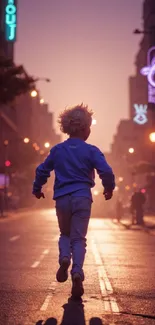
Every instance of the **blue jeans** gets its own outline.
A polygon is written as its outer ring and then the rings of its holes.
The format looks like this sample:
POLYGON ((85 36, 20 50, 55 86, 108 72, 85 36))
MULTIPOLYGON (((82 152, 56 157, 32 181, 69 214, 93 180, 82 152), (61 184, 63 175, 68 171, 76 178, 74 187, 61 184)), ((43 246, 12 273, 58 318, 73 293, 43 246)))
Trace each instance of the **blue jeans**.
POLYGON ((64 257, 68 257, 70 261, 72 256, 73 263, 72 265, 71 276, 75 273, 79 273, 84 281, 84 277, 83 266, 86 250, 86 237, 91 211, 91 206, 92 202, 90 198, 74 196, 70 195, 66 195, 57 199, 56 202, 56 213, 58 218, 58 222, 60 230, 59 247, 59 262, 61 265, 61 262, 64 257))

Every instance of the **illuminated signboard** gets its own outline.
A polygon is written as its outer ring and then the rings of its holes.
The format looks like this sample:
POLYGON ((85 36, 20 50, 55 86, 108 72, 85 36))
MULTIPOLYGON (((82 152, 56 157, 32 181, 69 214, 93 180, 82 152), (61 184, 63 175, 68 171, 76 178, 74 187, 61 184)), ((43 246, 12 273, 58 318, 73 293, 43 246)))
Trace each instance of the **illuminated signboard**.
POLYGON ((140 125, 145 125, 143 124, 147 123, 148 120, 147 115, 147 105, 142 105, 134 104, 135 113, 135 117, 133 118, 134 122, 140 125))
POLYGON ((140 72, 141 72, 142 75, 147 76, 148 82, 148 103, 152 103, 155 104, 155 47, 153 47, 149 49, 147 56, 147 66, 142 68, 140 72))
POLYGON ((5 0, 5 37, 6 41, 10 42, 14 42, 16 39, 16 35, 17 17, 17 11, 16 0, 5 0))

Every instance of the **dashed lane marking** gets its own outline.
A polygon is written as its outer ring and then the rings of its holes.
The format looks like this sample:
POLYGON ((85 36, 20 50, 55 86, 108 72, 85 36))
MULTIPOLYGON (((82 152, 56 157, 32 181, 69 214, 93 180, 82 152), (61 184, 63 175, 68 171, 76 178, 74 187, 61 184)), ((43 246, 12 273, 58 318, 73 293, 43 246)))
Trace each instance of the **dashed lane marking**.
POLYGON ((19 239, 20 237, 20 235, 15 235, 17 236, 10 237, 9 240, 11 242, 13 242, 19 239))
POLYGON ((116 300, 114 296, 113 295, 113 289, 104 266, 102 262, 102 260, 96 244, 93 238, 91 242, 92 246, 92 250, 97 267, 99 281, 101 292, 102 297, 103 299, 105 311, 108 313, 108 312, 113 313, 119 313, 119 308, 116 300))
POLYGON ((49 292, 46 297, 40 309, 40 311, 46 311, 50 302, 51 299, 54 293, 56 287, 56 283, 58 282, 54 281, 50 284, 50 285, 48 289, 49 292))
POLYGON ((42 311, 46 311, 48 307, 50 301, 52 297, 52 294, 48 294, 47 297, 46 297, 44 302, 40 309, 42 311))
POLYGON ((38 260, 34 262, 31 266, 31 268, 35 268, 39 266, 39 265, 46 255, 48 255, 48 254, 50 250, 49 249, 45 249, 47 250, 44 250, 42 254, 40 256, 38 260))

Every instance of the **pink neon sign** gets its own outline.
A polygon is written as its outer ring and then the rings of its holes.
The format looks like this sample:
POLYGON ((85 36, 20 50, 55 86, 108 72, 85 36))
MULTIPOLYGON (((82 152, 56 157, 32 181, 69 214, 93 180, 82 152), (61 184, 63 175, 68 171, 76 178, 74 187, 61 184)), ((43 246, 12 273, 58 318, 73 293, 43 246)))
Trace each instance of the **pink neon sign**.
POLYGON ((150 103, 154 103, 155 105, 155 47, 153 47, 149 49, 147 56, 147 66, 143 67, 140 72, 141 72, 142 75, 147 76, 148 82, 148 102, 150 103))

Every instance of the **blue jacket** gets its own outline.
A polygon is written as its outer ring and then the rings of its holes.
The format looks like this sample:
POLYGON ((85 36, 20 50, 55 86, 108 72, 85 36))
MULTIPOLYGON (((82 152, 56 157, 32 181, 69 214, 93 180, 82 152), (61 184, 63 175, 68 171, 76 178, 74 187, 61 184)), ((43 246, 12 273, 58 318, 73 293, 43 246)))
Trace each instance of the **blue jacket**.
POLYGON ((77 138, 69 138, 69 139, 57 145, 52 148, 49 155, 44 162, 37 167, 35 180, 33 186, 33 194, 41 190, 42 186, 47 182, 48 177, 50 177, 50 172, 54 170, 55 174, 54 194, 53 199, 56 199, 61 196, 72 193, 76 193, 76 195, 85 196, 85 195, 91 198, 91 189, 95 184, 94 180, 95 178, 95 168, 99 176, 105 189, 112 191, 115 187, 115 180, 113 172, 111 168, 107 163, 105 158, 102 152, 95 146, 88 144, 82 140, 77 138))

